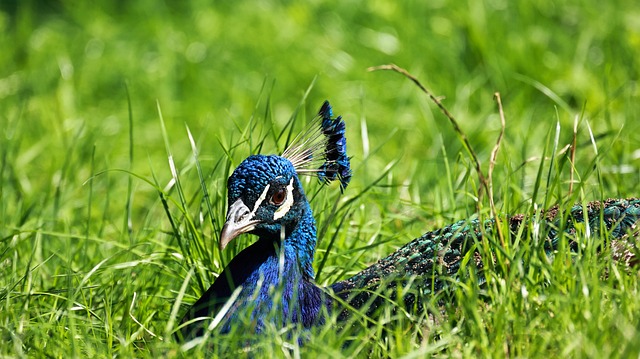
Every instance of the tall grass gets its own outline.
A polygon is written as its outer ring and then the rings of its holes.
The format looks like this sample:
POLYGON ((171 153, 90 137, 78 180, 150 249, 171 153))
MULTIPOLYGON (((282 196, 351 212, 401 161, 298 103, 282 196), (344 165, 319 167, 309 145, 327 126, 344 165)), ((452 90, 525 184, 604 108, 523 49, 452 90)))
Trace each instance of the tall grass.
POLYGON ((633 1, 552 3, 351 1, 302 4, 271 1, 216 4, 198 1, 170 3, 143 0, 123 3, 45 2, 32 0, 0 3, 0 251, 0 355, 14 357, 113 357, 271 355, 279 356, 405 356, 632 357, 640 354, 638 275, 612 260, 609 249, 595 255, 598 240, 590 239, 577 259, 565 247, 549 262, 529 235, 503 245, 496 237, 478 245, 484 256, 496 258, 481 287, 470 264, 447 291, 431 298, 423 315, 395 312, 388 308, 373 322, 360 317, 338 332, 333 321, 309 334, 294 328, 270 328, 258 337, 238 332, 189 348, 173 341, 171 334, 188 304, 193 303, 234 255, 254 239, 247 236, 220 253, 216 243, 226 210, 226 178, 240 161, 251 153, 279 153, 327 98, 346 119, 355 178, 343 196, 337 188, 324 188, 310 178, 305 184, 321 235, 315 262, 318 283, 325 285, 354 274, 418 235, 460 219, 491 217, 490 202, 480 195, 480 184, 473 160, 446 118, 412 83, 393 73, 365 71, 368 67, 393 62, 408 69, 439 98, 459 122, 484 173, 490 168, 492 150, 501 130, 499 111, 492 95, 500 91, 507 123, 491 179, 498 213, 531 213, 558 203, 564 209, 577 202, 638 195, 640 132, 638 90, 640 16, 633 1))

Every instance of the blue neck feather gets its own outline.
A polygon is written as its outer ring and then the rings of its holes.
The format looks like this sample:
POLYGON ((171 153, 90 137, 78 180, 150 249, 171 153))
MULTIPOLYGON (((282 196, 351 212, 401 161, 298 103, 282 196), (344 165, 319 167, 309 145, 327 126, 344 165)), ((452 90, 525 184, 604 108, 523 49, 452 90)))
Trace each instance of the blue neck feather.
MULTIPOLYGON (((253 244, 244 250, 232 260, 214 284, 214 291, 219 295, 224 293, 228 298, 235 288, 231 288, 229 283, 233 283, 237 286, 242 286, 241 292, 222 323, 222 332, 228 332, 239 319, 249 319, 258 332, 262 329, 267 318, 273 318, 287 322, 299 322, 306 328, 318 322, 326 301, 320 288, 311 282, 314 275, 312 264, 316 241, 316 227, 308 202, 304 214, 295 227, 282 242, 277 238, 262 236, 253 244), (281 289, 282 296, 273 296, 272 288, 281 289), (250 313, 248 318, 242 316, 250 313)), ((220 308, 224 301, 218 307, 220 308)))
POLYGON ((298 263, 301 271, 305 277, 305 279, 314 279, 314 270, 312 265, 315 252, 317 235, 315 221, 309 204, 305 201, 303 214, 296 226, 291 233, 288 233, 285 239, 285 248, 290 247, 294 252, 297 258, 291 258, 297 260, 293 263, 298 263))

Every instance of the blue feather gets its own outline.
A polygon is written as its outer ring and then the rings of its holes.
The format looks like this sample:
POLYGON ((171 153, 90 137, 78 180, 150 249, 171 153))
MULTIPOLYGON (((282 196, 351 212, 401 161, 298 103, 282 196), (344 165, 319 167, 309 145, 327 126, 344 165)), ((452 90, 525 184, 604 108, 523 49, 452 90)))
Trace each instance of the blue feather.
POLYGON ((332 108, 329 102, 325 100, 318 114, 322 119, 321 128, 324 135, 327 139, 324 155, 325 162, 321 165, 317 174, 318 178, 327 183, 337 179, 340 181, 341 190, 345 189, 350 181, 352 173, 350 166, 350 159, 346 153, 345 123, 340 116, 333 118, 333 113, 332 108))
POLYGON ((346 126, 341 116, 333 119, 333 112, 329 102, 325 101, 311 127, 297 137, 283 153, 282 157, 287 158, 293 165, 298 175, 304 174, 317 176, 321 181, 328 183, 336 179, 340 181, 341 190, 345 189, 350 181, 352 174, 350 166, 350 160, 346 152, 346 126))

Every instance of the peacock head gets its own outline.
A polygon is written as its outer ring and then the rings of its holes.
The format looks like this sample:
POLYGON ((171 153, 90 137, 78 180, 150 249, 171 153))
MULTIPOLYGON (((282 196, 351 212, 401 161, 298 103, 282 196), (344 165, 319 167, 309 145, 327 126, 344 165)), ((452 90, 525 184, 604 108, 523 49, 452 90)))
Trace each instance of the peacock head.
POLYGON ((227 219, 222 231, 220 242, 221 249, 225 247, 229 242, 240 234, 247 233, 276 236, 284 232, 288 232, 292 228, 308 206, 304 192, 292 163, 284 157, 273 155, 268 156, 260 155, 253 155, 244 160, 235 170, 228 180, 228 204, 227 219))
POLYGON ((226 220, 221 233, 220 244, 221 249, 240 234, 247 233, 278 238, 291 231, 309 208, 305 195, 298 176, 306 174, 316 176, 326 183, 338 178, 342 190, 347 186, 351 177, 350 162, 346 154, 345 124, 341 117, 334 118, 329 103, 325 101, 310 129, 296 138, 281 156, 273 155, 253 155, 244 160, 234 171, 227 183, 229 205, 226 220))

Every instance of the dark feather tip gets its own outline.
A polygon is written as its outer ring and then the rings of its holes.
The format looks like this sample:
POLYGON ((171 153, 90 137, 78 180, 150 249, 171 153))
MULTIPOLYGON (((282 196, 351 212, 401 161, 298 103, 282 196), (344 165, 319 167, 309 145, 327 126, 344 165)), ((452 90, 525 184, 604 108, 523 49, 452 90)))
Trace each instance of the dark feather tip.
POLYGON ((333 118, 333 112, 331 106, 328 101, 325 101, 320 110, 319 115, 322 119, 321 127, 323 133, 327 139, 327 143, 324 152, 324 157, 325 161, 319 169, 318 176, 320 179, 328 183, 336 179, 340 181, 341 191, 346 188, 351 178, 350 160, 346 152, 345 123, 340 116, 333 118))

